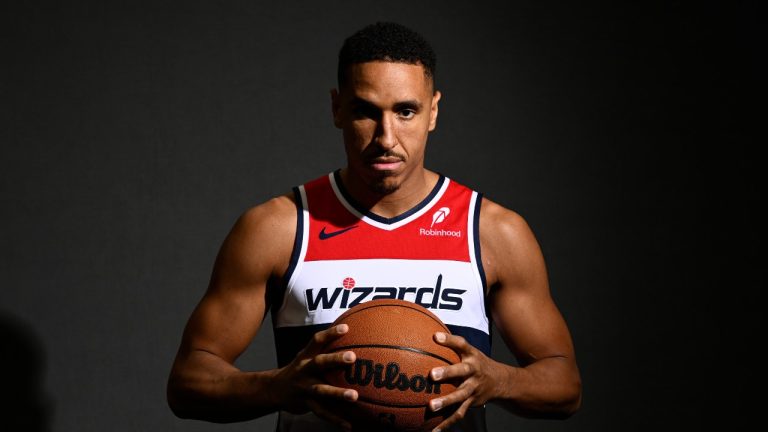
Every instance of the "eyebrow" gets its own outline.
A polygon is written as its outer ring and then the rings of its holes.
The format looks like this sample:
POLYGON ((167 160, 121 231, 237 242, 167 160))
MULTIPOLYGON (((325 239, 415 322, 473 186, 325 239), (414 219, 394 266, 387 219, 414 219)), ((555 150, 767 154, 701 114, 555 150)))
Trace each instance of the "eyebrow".
POLYGON ((404 109, 411 109, 415 111, 420 111, 422 108, 422 103, 417 100, 408 100, 396 103, 394 107, 397 112, 404 109))
MULTIPOLYGON (((405 109, 412 109, 418 111, 422 109, 423 105, 420 101, 416 100, 406 100, 395 103, 393 108, 397 111, 405 109)), ((358 106, 372 108, 379 110, 381 109, 372 102, 358 96, 352 98, 351 102, 353 106, 358 106)))

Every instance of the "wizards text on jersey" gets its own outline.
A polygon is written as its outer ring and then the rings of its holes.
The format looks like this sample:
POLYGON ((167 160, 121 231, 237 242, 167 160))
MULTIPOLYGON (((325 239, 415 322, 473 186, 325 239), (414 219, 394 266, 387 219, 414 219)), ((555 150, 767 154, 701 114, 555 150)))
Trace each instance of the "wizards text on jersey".
POLYGON ((365 301, 380 299, 397 299, 410 301, 432 310, 441 309, 458 311, 462 308, 463 302, 461 295, 468 290, 463 289, 442 287, 442 275, 438 275, 435 285, 431 287, 402 286, 398 287, 390 286, 366 287, 337 287, 332 289, 326 288, 311 288, 305 291, 307 308, 310 313, 320 309, 344 309, 351 308, 365 301))

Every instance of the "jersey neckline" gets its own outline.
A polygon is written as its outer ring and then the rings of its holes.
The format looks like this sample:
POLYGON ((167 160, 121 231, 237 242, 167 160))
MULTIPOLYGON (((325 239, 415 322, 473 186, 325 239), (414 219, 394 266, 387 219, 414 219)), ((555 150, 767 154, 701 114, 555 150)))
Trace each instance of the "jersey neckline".
POLYGON ((329 175, 329 179, 334 192, 339 200, 349 211, 370 224, 388 230, 394 229, 407 223, 419 216, 429 209, 442 195, 447 187, 449 180, 444 175, 440 174, 437 182, 430 192, 423 200, 413 207, 402 214, 389 218, 378 215, 361 205, 351 196, 342 183, 340 175, 340 168, 329 175))

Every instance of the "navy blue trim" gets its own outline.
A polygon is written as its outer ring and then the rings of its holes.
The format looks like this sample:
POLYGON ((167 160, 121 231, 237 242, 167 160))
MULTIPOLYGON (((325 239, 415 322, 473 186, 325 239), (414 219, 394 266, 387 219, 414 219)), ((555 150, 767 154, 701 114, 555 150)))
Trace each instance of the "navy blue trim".
POLYGON ((294 187, 293 190, 296 202, 297 216, 296 231, 293 249, 288 267, 283 278, 286 287, 298 263, 303 242, 303 206, 299 187, 294 187))
POLYGON ((327 329, 332 324, 319 324, 306 326, 292 327, 273 327, 273 332, 277 358, 278 363, 278 367, 284 367, 293 360, 296 356, 310 341, 316 332, 327 329))
POLYGON ((483 195, 478 192, 475 203, 473 223, 475 259, 481 280, 484 296, 487 291, 487 282, 482 260, 481 253, 479 229, 480 221, 480 211, 483 195))
POLYGON ((343 185, 340 175, 340 169, 333 172, 333 175, 337 186, 341 194, 347 202, 361 214, 377 222, 385 224, 392 224, 407 218, 425 207, 437 194, 441 188, 445 180, 445 176, 441 174, 435 186, 426 198, 425 198, 418 204, 409 210, 397 216, 390 218, 383 217, 374 213, 370 212, 370 210, 365 208, 353 199, 343 185))
POLYGON ((490 335, 485 333, 480 330, 470 327, 447 324, 447 326, 452 334, 464 337, 469 343, 489 357, 491 356, 491 340, 490 335))

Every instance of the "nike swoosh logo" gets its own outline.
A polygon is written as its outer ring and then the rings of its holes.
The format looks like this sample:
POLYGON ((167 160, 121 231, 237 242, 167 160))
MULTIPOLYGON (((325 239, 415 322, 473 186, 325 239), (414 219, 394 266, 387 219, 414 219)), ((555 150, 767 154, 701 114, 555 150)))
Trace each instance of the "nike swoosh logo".
POLYGON ((358 227, 356 224, 355 226, 353 226, 336 231, 326 233, 326 227, 323 227, 320 233, 319 234, 319 239, 321 240, 325 240, 344 233, 358 227))

